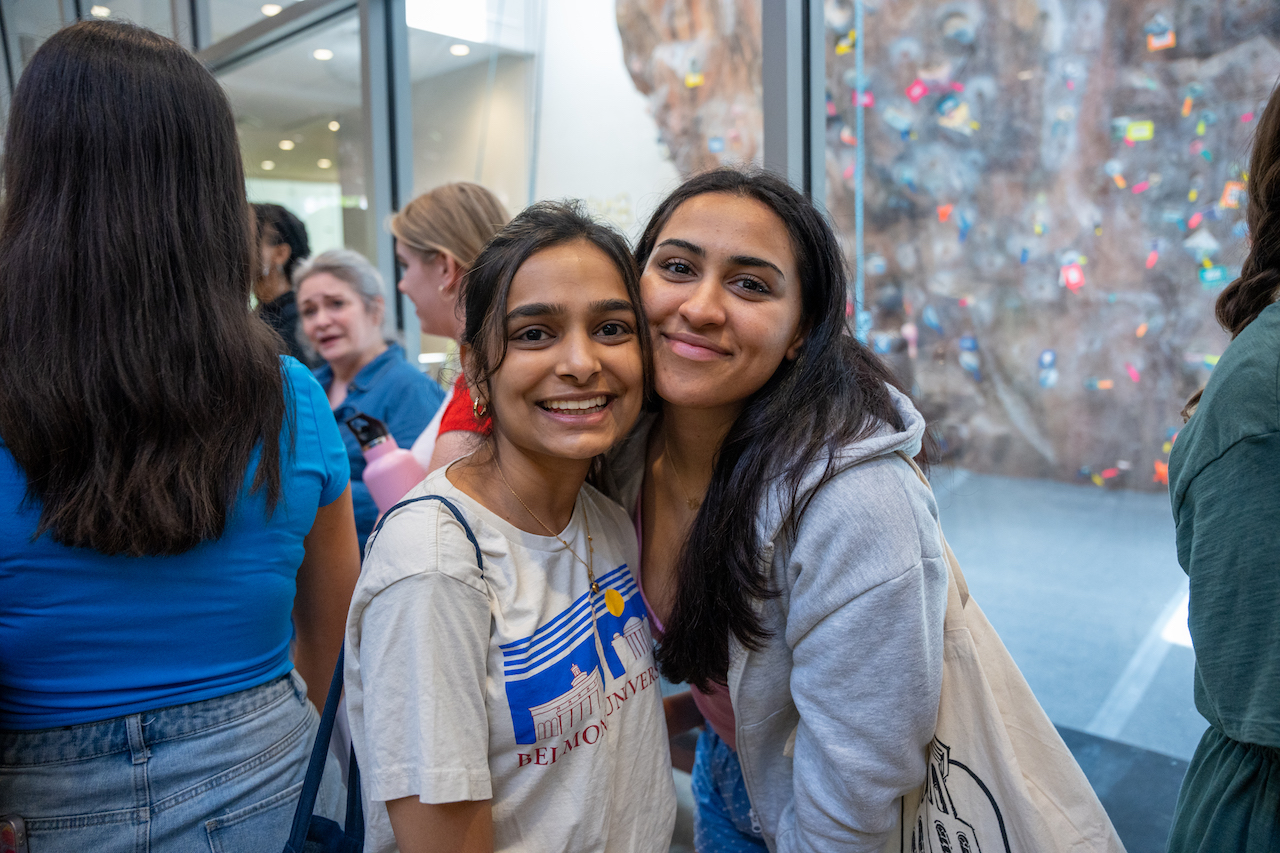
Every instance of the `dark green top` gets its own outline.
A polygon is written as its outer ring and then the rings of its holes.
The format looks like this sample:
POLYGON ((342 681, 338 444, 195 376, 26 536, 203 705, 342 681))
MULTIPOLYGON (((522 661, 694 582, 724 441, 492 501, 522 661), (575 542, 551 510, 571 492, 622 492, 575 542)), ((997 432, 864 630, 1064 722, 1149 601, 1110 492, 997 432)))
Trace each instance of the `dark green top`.
POLYGON ((1177 438, 1169 462, 1169 477, 1179 562, 1190 578, 1190 628, 1196 656, 1195 700, 1198 709, 1214 727, 1235 740, 1280 748, 1280 304, 1272 304, 1231 343, 1213 372, 1196 411, 1177 438))

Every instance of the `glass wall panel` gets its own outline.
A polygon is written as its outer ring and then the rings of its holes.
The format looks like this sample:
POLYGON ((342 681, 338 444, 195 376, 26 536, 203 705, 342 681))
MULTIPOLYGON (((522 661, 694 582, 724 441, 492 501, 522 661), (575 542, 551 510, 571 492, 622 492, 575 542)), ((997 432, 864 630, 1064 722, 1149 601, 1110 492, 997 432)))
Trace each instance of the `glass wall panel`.
POLYGON ((973 589, 1056 724, 1187 760, 1206 725, 1191 700, 1194 659, 1186 629, 1186 580, 1177 563, 1167 491, 1167 463, 1186 399, 1203 385, 1228 340, 1213 318, 1213 299, 1238 274, 1247 240, 1242 193, 1255 120, 1280 73, 1280 9, 1270 0, 1213 5, 1107 0, 1027 3, 826 0, 826 202, 864 279, 872 347, 891 362, 930 420, 952 474, 935 473, 942 519, 973 589), (864 51, 861 98, 855 60, 864 51), (855 225, 860 215, 865 234, 859 247, 855 225))
POLYGON ((373 224, 366 185, 361 84, 361 52, 358 16, 354 13, 309 31, 219 76, 234 109, 241 141, 250 201, 278 203, 290 209, 306 223, 313 253, 346 246, 373 258, 373 224))
POLYGON ((274 0, 267 2, 260 0, 206 0, 208 7, 208 18, 211 31, 209 43, 214 43, 256 23, 278 15, 282 9, 300 0, 274 0))
POLYGON ((465 180, 481 183, 493 190, 510 209, 518 210, 527 203, 535 92, 535 59, 530 47, 531 17, 536 16, 538 4, 507 0, 502 23, 491 22, 486 0, 461 0, 450 5, 449 15, 439 4, 408 3, 415 195, 448 181, 465 180))
POLYGON ((46 0, 4 0, 3 7, 4 22, 8 41, 9 63, 15 77, 19 77, 32 56, 45 39, 67 22, 61 18, 60 4, 46 0))
MULTIPOLYGON (((62 4, 53 0, 4 0, 0 4, 8 43, 9 63, 15 76, 19 76, 33 54, 48 36, 72 20, 63 20, 62 4)), ((173 37, 173 22, 171 0, 103 0, 97 3, 82 0, 80 8, 83 19, 106 18, 130 21, 147 27, 169 37, 173 37)))

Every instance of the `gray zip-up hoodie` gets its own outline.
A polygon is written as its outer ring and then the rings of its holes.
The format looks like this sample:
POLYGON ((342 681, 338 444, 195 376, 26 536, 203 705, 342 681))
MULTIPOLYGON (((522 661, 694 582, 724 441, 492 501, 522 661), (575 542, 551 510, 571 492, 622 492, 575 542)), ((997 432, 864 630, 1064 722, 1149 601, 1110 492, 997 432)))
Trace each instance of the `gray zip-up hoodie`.
MULTIPOLYGON (((935 730, 942 676, 943 623, 947 596, 947 573, 933 496, 898 451, 914 457, 921 447, 925 421, 906 396, 889 389, 906 427, 901 432, 885 426, 868 438, 845 447, 836 455, 836 475, 815 491, 822 469, 816 466, 806 477, 797 499, 813 496, 797 530, 790 534, 783 528, 788 509, 781 488, 771 490, 757 517, 762 566, 779 595, 755 605, 772 638, 759 652, 747 651, 731 637, 728 682, 736 719, 736 745, 752 807, 770 850, 785 853, 881 850, 899 819, 901 795, 925 781, 927 746, 935 730)), ((643 423, 612 456, 604 485, 626 508, 634 508, 641 486, 650 421, 643 423)))

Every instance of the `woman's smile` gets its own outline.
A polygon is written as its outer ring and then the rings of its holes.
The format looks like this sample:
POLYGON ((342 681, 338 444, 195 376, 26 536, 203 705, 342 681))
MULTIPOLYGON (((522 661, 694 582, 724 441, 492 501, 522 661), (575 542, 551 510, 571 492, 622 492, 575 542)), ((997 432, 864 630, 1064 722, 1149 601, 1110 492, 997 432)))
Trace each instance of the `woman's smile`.
POLYGON ((730 355, 729 350, 713 343, 704 337, 688 333, 674 332, 660 332, 660 337, 663 343, 677 356, 694 361, 713 361, 730 355))
POLYGON ((538 406, 552 414, 579 417, 598 413, 603 411, 614 399, 612 395, 601 394, 588 397, 566 397, 538 402, 538 406))

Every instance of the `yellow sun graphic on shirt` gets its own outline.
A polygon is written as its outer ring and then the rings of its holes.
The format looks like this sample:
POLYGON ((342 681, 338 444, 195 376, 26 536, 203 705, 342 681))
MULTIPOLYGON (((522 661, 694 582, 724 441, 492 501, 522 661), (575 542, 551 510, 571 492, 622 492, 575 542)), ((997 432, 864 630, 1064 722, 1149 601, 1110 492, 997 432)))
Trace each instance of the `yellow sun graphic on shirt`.
POLYGON ((615 588, 608 588, 605 593, 605 603, 608 610, 614 617, 620 617, 625 607, 625 602, 621 594, 615 588))

